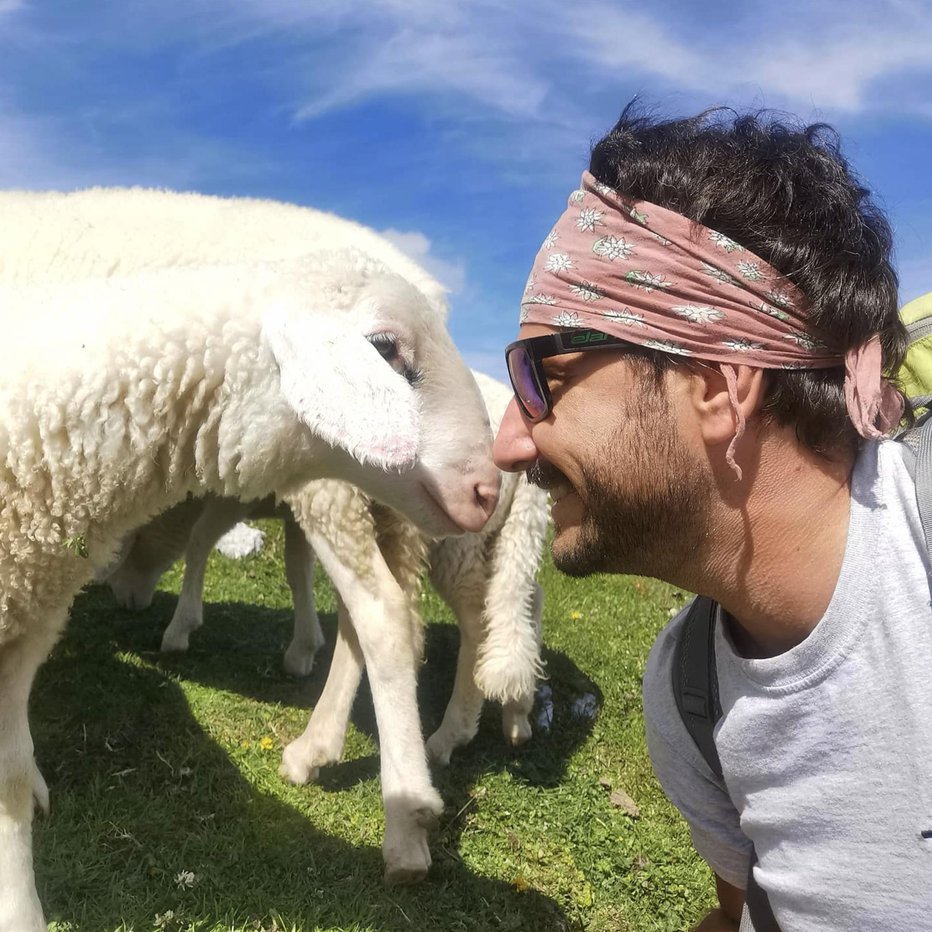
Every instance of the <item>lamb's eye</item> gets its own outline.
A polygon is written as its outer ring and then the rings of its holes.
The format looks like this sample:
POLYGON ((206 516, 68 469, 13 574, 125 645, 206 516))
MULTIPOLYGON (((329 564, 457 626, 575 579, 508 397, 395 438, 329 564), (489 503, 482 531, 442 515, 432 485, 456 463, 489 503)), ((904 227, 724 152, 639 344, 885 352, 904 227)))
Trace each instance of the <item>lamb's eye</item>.
POLYGON ((392 363, 398 359, 398 347, 396 337, 390 333, 377 333, 369 336, 368 340, 377 350, 380 354, 387 362, 392 363))
POLYGON ((394 334, 387 332, 380 332, 368 336, 369 341, 386 361, 413 386, 419 385, 422 380, 422 374, 420 370, 409 364, 403 359, 399 351, 397 339, 394 334))

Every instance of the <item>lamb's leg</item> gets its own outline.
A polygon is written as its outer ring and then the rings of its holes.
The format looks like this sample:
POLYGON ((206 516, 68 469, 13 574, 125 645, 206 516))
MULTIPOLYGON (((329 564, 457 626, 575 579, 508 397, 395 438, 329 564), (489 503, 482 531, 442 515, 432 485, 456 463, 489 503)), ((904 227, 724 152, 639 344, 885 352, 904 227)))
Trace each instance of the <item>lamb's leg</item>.
POLYGON ((172 620, 164 632, 161 647, 162 652, 188 650, 190 633, 203 623, 203 593, 205 573, 210 552, 220 537, 250 513, 250 504, 231 499, 210 497, 206 500, 203 510, 192 529, 185 553, 185 569, 181 591, 172 620))
POLYGON ((28 698, 35 672, 47 653, 47 645, 38 643, 27 635, 0 647, 0 932, 45 932, 46 928, 34 882, 31 829, 34 801, 47 803, 48 792, 35 764, 27 716, 28 698))
POLYGON ((321 766, 339 761, 342 755, 347 728, 364 666, 363 654, 345 606, 341 600, 338 607, 338 630, 332 663, 323 692, 315 707, 305 732, 285 748, 280 773, 292 783, 301 784, 316 780, 321 766))
POLYGON ((372 540, 367 567, 358 567, 344 561, 342 541, 339 555, 323 535, 311 533, 309 539, 321 563, 345 601, 356 631, 368 674, 379 733, 383 800, 385 808, 385 833, 383 844, 386 883, 410 883, 424 878, 431 864, 427 831, 435 825, 444 805, 431 783, 416 700, 417 650, 404 594, 372 540))
POLYGON ((105 576, 119 606, 138 612, 150 606, 160 578, 183 553, 192 529, 204 507, 204 499, 189 498, 169 509, 129 535, 124 543, 129 549, 105 576))
MULTIPOLYGON (((513 698, 504 700, 502 708, 502 725, 504 737, 514 746, 519 746, 529 741, 532 736, 532 727, 530 723, 530 716, 534 701, 534 684, 518 679, 525 684, 517 686, 513 698)), ((543 591, 535 581, 533 585, 529 617, 529 630, 536 639, 537 649, 535 656, 539 658, 540 645, 542 634, 543 591)))
MULTIPOLYGON (((284 655, 284 667, 287 673, 296 676, 307 676, 311 671, 316 653, 324 643, 324 637, 316 610, 314 598, 314 554, 303 531, 289 512, 284 519, 285 533, 284 555, 287 580, 292 592, 294 611, 294 621, 293 638, 284 655)), ((358 678, 353 687, 353 694, 358 684, 358 678)))
POLYGON ((475 737, 484 700, 484 696, 475 682, 475 671, 479 646, 482 636, 483 590, 468 586, 464 591, 458 593, 440 592, 453 609, 459 624, 460 640, 453 691, 441 724, 427 742, 427 750, 431 757, 440 764, 448 765, 453 750, 470 742, 475 737))

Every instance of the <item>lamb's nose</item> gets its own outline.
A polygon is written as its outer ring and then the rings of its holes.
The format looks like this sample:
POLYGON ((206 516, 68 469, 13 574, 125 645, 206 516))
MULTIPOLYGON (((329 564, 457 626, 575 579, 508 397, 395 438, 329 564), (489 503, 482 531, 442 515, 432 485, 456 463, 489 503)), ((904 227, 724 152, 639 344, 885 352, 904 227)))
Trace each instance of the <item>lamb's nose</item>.
POLYGON ((476 504, 481 508, 487 519, 491 517, 497 504, 499 492, 499 486, 481 482, 476 484, 474 491, 476 504))

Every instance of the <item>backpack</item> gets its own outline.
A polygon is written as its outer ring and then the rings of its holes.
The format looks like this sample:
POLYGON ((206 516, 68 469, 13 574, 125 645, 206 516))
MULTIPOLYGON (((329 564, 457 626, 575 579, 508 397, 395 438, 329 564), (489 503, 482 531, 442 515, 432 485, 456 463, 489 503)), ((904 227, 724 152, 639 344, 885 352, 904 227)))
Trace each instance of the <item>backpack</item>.
MULTIPOLYGON (((715 653, 715 627, 718 605, 711 599, 699 595, 688 609, 674 653, 673 668, 673 689, 677 708, 684 725, 709 767, 721 780, 724 775, 714 740, 714 729, 722 714, 719 697, 715 653)), ((898 374, 901 386, 917 412, 914 425, 899 432, 894 441, 904 443, 906 464, 915 481, 918 507, 927 550, 932 562, 932 292, 905 305, 899 313, 910 335, 910 346, 898 374)), ((745 912, 740 932, 780 932, 766 894, 754 878, 755 856, 753 852, 745 895, 745 912)))

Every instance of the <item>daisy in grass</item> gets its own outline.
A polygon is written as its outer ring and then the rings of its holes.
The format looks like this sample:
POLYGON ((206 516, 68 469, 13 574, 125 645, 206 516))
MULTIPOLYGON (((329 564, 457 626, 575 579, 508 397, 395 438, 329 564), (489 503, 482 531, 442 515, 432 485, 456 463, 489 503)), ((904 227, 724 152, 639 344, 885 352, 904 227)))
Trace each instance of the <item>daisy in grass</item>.
POLYGON ((620 258, 626 258, 633 254, 634 250, 633 246, 629 244, 622 238, 609 235, 596 240, 592 248, 594 253, 610 261, 614 261, 620 258))
POLYGON ((628 326, 644 327, 644 320, 643 316, 625 308, 620 310, 607 311, 604 316, 609 319, 628 326))
POLYGON ((744 248, 739 244, 723 234, 713 231, 709 231, 709 238, 713 243, 729 253, 736 251, 743 252, 744 248))
POLYGON ((558 326, 565 327, 579 327, 581 322, 577 313, 565 311, 562 311, 553 317, 553 323, 558 326))
POLYGON ((665 280, 661 274, 655 274, 641 270, 632 270, 624 276, 626 282, 637 288, 647 292, 651 292, 656 289, 665 289, 671 286, 672 282, 665 280))
POLYGON ((720 310, 714 307, 701 305, 690 305, 674 305, 671 310, 692 323, 699 324, 705 324, 723 319, 726 315, 720 310))
POLYGON ((560 253, 553 253, 548 258, 544 268, 546 271, 556 273, 567 271, 574 267, 572 262, 568 255, 560 253))

